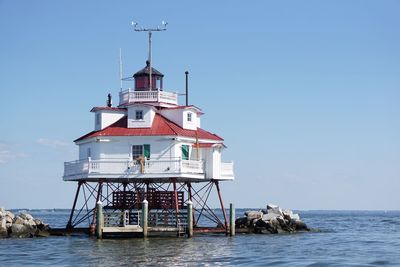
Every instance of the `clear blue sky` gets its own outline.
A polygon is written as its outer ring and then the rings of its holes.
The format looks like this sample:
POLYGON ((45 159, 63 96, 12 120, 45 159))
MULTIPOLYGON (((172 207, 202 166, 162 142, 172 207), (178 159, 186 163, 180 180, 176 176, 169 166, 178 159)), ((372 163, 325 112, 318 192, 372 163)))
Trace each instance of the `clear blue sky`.
POLYGON ((9 208, 71 208, 76 183, 62 182, 63 162, 78 159, 77 149, 72 140, 93 129, 93 115, 88 111, 94 106, 105 105, 107 92, 111 92, 116 102, 119 89, 118 72, 118 48, 123 50, 124 76, 130 75, 143 67, 147 56, 146 34, 134 32, 130 24, 134 20, 145 26, 157 26, 163 19, 169 22, 168 31, 154 34, 153 65, 165 75, 165 90, 184 91, 184 71, 190 71, 190 103, 201 107, 204 113, 202 127, 224 137, 227 147, 223 159, 235 161, 236 181, 222 185, 226 203, 233 202, 239 207, 261 207, 270 202, 294 209, 400 209, 400 1, 391 0, 279 1, 148 1, 82 1, 22 1, 0 0, 0 94, 0 205, 9 208))

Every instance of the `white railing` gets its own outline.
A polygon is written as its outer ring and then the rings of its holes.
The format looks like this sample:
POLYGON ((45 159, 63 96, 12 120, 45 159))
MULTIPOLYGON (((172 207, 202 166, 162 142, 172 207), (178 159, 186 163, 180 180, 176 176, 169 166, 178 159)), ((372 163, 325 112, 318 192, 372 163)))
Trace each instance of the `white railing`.
POLYGON ((123 227, 127 225, 129 225, 129 213, 128 211, 116 212, 117 211, 110 212, 106 212, 106 210, 103 214, 104 218, 104 226, 107 227, 119 227, 117 226, 123 227))
POLYGON ((161 91, 160 90, 148 91, 135 91, 131 89, 127 89, 127 90, 120 92, 119 97, 120 95, 120 100, 119 104, 121 105, 130 103, 139 102, 164 102, 164 103, 177 105, 178 103, 178 95, 177 93, 161 91))
POLYGON ((83 173, 87 173, 89 169, 89 160, 87 159, 83 160, 79 160, 75 161, 67 162, 64 163, 64 176, 67 172, 69 176, 77 175, 83 173))
POLYGON ((137 160, 113 159, 108 159, 92 160, 89 158, 84 160, 68 162, 64 162, 64 177, 79 175, 100 174, 115 175, 129 177, 130 175, 141 174, 156 174, 179 173, 187 173, 204 174, 204 161, 184 160, 179 158, 165 159, 156 159, 144 160, 143 166, 137 160))
POLYGON ((234 175, 234 173, 233 162, 221 162, 221 178, 224 179, 233 179, 234 175))
POLYGON ((204 168, 204 163, 203 161, 191 160, 182 160, 181 163, 181 171, 187 173, 199 173, 199 171, 203 172, 204 168))

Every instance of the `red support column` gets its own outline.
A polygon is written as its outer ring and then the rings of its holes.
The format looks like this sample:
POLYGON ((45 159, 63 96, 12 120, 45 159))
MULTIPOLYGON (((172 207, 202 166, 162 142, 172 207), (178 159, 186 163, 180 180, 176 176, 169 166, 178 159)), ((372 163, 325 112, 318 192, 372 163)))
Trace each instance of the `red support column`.
POLYGON ((72 224, 72 220, 73 216, 76 206, 77 201, 79 194, 81 186, 83 182, 79 180, 78 185, 74 201, 69 220, 66 226, 67 229, 71 229, 73 228, 72 224))
MULTIPOLYGON (((96 207, 96 206, 100 199, 102 192, 102 186, 103 182, 99 182, 98 185, 98 189, 96 199, 95 207, 96 207)), ((91 233, 94 234, 96 223, 96 208, 95 208, 93 214, 92 223, 90 229, 91 233)))
POLYGON ((225 228, 227 236, 228 235, 227 218, 226 212, 224 206, 221 194, 220 192, 219 183, 218 181, 213 182, 215 183, 218 194, 219 200, 220 200, 221 208, 223 213, 225 224, 225 228))

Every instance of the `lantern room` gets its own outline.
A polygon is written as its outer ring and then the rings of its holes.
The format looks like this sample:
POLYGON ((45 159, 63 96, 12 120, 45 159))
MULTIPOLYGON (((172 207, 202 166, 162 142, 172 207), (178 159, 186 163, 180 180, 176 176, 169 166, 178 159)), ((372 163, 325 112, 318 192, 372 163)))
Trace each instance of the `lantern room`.
POLYGON ((140 91, 159 90, 163 91, 163 74, 157 70, 151 67, 150 66, 150 62, 146 60, 146 67, 134 74, 133 76, 135 80, 135 91, 140 91), (149 81, 151 76, 151 86, 149 81))

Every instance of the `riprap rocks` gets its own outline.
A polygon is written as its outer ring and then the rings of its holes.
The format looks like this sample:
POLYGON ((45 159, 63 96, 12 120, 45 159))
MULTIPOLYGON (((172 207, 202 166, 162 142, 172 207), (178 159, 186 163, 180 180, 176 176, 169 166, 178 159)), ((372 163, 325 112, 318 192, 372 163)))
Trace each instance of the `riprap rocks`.
POLYGON ((13 237, 22 238, 40 236, 48 236, 50 228, 48 224, 43 223, 41 220, 33 218, 30 214, 26 213, 21 213, 17 216, 10 211, 5 210, 4 208, 0 208, 0 238, 13 237))
POLYGON ((254 233, 267 234, 292 233, 300 231, 310 231, 306 224, 300 219, 299 215, 294 213, 290 210, 283 210, 277 205, 268 204, 266 208, 258 211, 252 211, 250 210, 245 212, 245 217, 238 218, 235 222, 236 228, 246 228, 252 230, 254 233))

